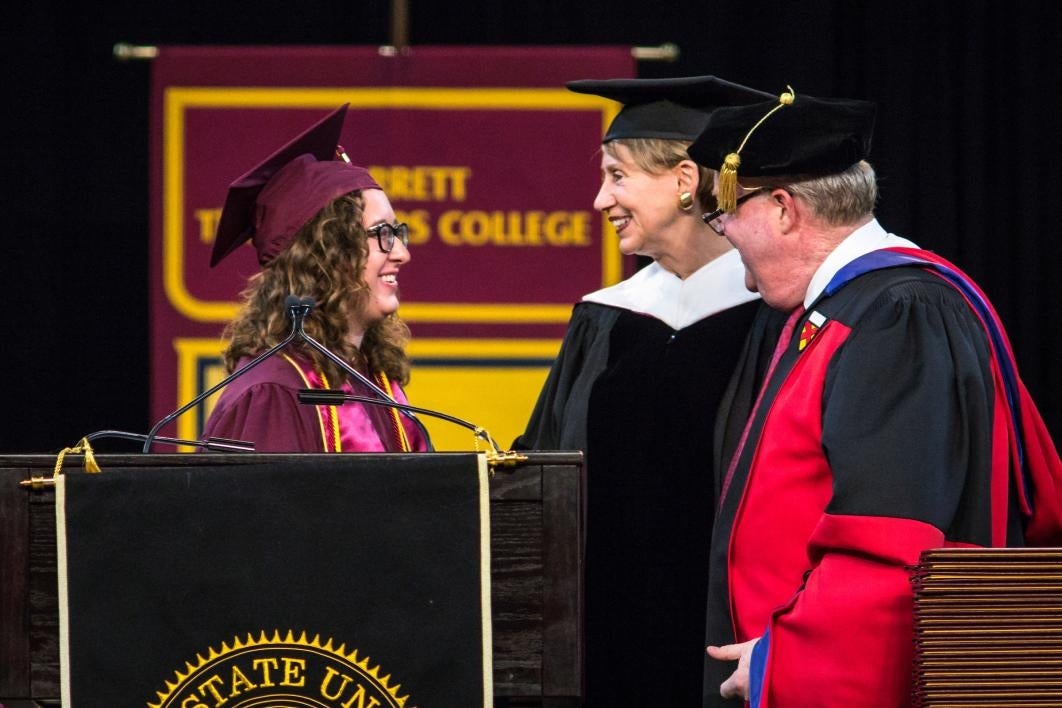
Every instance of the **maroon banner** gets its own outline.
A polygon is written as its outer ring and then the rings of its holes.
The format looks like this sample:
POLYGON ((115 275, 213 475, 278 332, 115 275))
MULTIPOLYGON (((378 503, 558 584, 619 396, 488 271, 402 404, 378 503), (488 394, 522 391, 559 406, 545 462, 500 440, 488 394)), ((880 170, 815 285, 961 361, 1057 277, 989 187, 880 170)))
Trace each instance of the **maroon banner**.
MULTIPOLYGON (((153 64, 152 202, 152 286, 153 416, 158 419, 224 376, 218 362, 221 329, 235 314, 238 293, 257 268, 252 248, 243 248, 212 270, 207 264, 227 183, 339 104, 351 103, 341 142, 354 163, 368 167, 388 194, 400 219, 411 225, 411 263, 403 268, 401 312, 413 331, 414 378, 409 393, 415 404, 441 408, 482 423, 502 439, 518 433, 561 337, 573 303, 583 294, 620 280, 629 266, 620 256, 610 224, 591 207, 599 183, 598 148, 602 132, 619 107, 613 102, 564 90, 567 80, 632 76, 634 66, 628 48, 417 48, 389 57, 374 48, 162 48, 153 64), (505 401, 485 402, 466 386, 454 386, 454 368, 512 392, 505 401)), ((180 418, 174 434, 196 438, 206 411, 180 418)))

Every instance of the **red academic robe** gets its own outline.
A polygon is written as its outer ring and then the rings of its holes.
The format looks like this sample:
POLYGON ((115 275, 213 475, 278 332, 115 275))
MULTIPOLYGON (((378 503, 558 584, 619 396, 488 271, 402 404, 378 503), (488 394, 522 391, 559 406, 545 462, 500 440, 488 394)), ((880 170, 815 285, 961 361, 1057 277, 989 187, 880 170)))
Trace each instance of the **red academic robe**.
MULTIPOLYGON (((946 546, 1022 546, 1030 529, 1039 543, 1058 538, 1058 456, 1028 400, 1019 395, 1018 408, 1025 411, 1024 458, 1047 464, 1037 473, 1040 521, 1030 524, 1023 475, 1016 473, 996 346, 966 295, 939 274, 915 267, 892 267, 860 275, 828 289, 796 323, 796 333, 768 381, 724 490, 713 534, 709 599, 708 642, 718 645, 764 637, 757 644, 750 677, 754 706, 896 706, 906 704, 911 684, 913 641, 912 593, 908 572, 924 549, 946 546)), ((735 667, 709 661, 704 705, 741 705, 718 698, 718 686, 735 667)))

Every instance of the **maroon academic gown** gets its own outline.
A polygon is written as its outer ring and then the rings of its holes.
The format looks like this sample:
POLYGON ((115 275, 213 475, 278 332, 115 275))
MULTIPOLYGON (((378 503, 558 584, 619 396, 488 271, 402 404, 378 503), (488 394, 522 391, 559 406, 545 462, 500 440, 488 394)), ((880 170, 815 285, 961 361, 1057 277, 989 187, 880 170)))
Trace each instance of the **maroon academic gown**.
MULTIPOLYGON (((331 422, 337 415, 340 422, 341 452, 377 452, 400 451, 390 409, 384 406, 373 406, 360 403, 348 403, 341 407, 318 406, 299 403, 297 396, 299 390, 311 387, 292 363, 281 354, 268 359, 230 384, 224 389, 205 426, 203 436, 236 439, 254 443, 256 452, 284 452, 293 453, 332 452, 336 450, 331 422)), ((417 426, 404 416, 398 416, 413 451, 424 451, 428 446, 417 426)), ((408 402, 398 383, 392 382, 395 400, 401 403, 408 402)), ((348 382, 344 387, 348 392, 370 396, 366 391, 354 390, 348 382)), ((249 360, 241 360, 239 366, 249 360)))

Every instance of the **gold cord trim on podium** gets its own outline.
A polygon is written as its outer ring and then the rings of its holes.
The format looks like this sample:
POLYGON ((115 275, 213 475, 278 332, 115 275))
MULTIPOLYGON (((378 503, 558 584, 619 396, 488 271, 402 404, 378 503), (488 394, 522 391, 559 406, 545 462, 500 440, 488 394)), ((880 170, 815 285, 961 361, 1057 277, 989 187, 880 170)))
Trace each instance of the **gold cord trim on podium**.
POLYGON ((48 478, 41 475, 32 476, 29 480, 20 481, 20 486, 31 488, 35 491, 39 491, 47 487, 54 486, 56 477, 63 473, 62 467, 67 454, 78 454, 83 455, 83 468, 86 473, 100 473, 101 469, 96 461, 93 448, 86 437, 81 439, 76 446, 65 448, 58 453, 52 477, 48 478))
MULTIPOLYGON (((38 491, 55 485, 55 478, 63 472, 62 468, 67 454, 79 454, 84 456, 83 468, 86 473, 100 473, 101 469, 96 461, 93 448, 86 438, 82 438, 77 445, 65 448, 58 453, 52 477, 48 478, 41 475, 33 475, 30 479, 19 481, 20 486, 38 491)), ((528 460, 527 455, 514 451, 501 451, 488 431, 480 427, 475 428, 476 452, 479 452, 479 440, 485 440, 494 451, 486 451, 486 457, 490 472, 492 476, 497 467, 514 467, 528 460)))
POLYGON ((99 473, 101 470, 94 456, 94 450, 86 437, 81 439, 78 444, 73 447, 64 448, 58 455, 53 473, 53 477, 62 473, 62 467, 65 456, 69 453, 80 454, 84 454, 84 471, 88 473, 99 473))
POLYGON ((514 451, 507 451, 503 452, 487 452, 487 461, 492 475, 497 467, 514 467, 519 464, 527 461, 528 456, 514 451))

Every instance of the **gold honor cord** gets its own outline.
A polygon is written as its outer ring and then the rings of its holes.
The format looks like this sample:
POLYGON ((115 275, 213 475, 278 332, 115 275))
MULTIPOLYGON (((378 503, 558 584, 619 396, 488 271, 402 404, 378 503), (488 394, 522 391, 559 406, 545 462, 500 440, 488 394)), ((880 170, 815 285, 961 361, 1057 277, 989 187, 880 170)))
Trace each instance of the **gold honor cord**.
MULTIPOLYGON (((341 446, 338 419, 338 413, 335 406, 318 406, 317 410, 324 453, 332 452, 329 448, 329 432, 332 436, 334 452, 341 452, 341 446)), ((296 371, 304 383, 309 388, 313 388, 312 383, 299 364, 287 354, 282 353, 281 357, 289 363, 296 371)), ((329 384, 321 369, 316 369, 317 374, 325 388, 329 388, 329 384)))
POLYGON ((737 194, 737 171, 741 163, 740 153, 751 136, 768 118, 783 107, 793 104, 796 98, 795 93, 791 86, 787 86, 788 91, 780 95, 778 104, 765 114, 748 132, 737 149, 726 156, 719 172, 719 185, 717 191, 717 201, 718 207, 728 213, 732 213, 736 210, 737 194))
MULTIPOLYGON (((334 405, 327 408, 327 418, 329 418, 329 427, 332 435, 334 452, 339 453, 343 451, 342 446, 338 410, 334 405)), ((326 376, 323 371, 318 368, 317 373, 324 388, 331 388, 326 376)), ((327 452, 327 438, 325 442, 327 452)))
MULTIPOLYGON (((405 430, 400 421, 398 409, 389 406, 388 412, 398 446, 402 452, 410 452, 412 449, 405 430)), ((395 399, 394 391, 390 381, 386 374, 381 371, 377 373, 377 379, 381 383, 381 387, 391 399, 395 399)), ((325 384, 327 388, 327 382, 325 384)))

